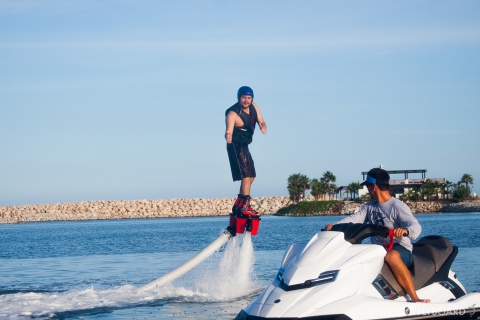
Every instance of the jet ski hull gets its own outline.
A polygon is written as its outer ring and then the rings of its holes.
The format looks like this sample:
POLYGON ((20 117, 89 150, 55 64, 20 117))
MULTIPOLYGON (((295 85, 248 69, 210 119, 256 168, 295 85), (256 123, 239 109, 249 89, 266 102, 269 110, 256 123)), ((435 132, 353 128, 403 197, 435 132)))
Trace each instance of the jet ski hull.
POLYGON ((317 233, 307 245, 295 244, 287 249, 282 260, 281 266, 275 279, 260 295, 240 312, 235 319, 242 320, 271 319, 312 319, 335 320, 394 319, 480 319, 480 293, 475 292, 467 294, 453 271, 449 269, 458 249, 451 245, 447 238, 436 236, 430 236, 418 241, 419 255, 416 259, 416 281, 422 285, 417 290, 418 296, 431 299, 431 303, 416 303, 411 301, 399 287, 395 279, 386 273, 384 259, 386 252, 382 246, 360 243, 365 237, 364 231, 378 234, 378 227, 358 228, 352 232, 359 237, 350 241, 346 233, 331 231, 317 233))

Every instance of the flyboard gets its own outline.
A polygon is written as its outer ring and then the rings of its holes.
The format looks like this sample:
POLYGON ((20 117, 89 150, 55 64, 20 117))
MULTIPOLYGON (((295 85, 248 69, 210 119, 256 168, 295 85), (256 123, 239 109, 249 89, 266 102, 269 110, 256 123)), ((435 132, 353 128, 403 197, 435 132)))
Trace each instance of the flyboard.
POLYGON ((209 245, 196 255, 186 262, 167 274, 139 288, 139 290, 145 291, 148 290, 157 289, 167 284, 172 282, 192 269, 209 257, 218 250, 230 239, 238 234, 243 234, 246 232, 250 232, 252 236, 257 235, 259 224, 261 220, 259 215, 244 212, 246 213, 235 214, 231 213, 229 226, 222 233, 222 234, 209 245))

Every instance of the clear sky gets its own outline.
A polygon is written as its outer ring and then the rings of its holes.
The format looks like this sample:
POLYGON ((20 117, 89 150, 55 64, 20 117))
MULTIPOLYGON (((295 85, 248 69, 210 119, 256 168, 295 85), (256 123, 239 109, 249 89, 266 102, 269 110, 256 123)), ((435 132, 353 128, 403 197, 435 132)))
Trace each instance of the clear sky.
POLYGON ((127 1, 51 1, 0 1, 0 206, 25 204, 101 200, 235 197, 240 183, 232 183, 224 139, 224 110, 236 102, 236 91, 241 85, 251 86, 268 126, 268 135, 256 132, 251 150, 257 169, 257 177, 252 188, 252 196, 287 195, 287 177, 297 172, 318 179, 327 169, 336 174, 338 186, 362 180, 361 173, 381 164, 387 169, 427 169, 427 177, 458 181, 465 172, 475 178, 474 192, 480 193, 480 32, 480 1, 127 1))

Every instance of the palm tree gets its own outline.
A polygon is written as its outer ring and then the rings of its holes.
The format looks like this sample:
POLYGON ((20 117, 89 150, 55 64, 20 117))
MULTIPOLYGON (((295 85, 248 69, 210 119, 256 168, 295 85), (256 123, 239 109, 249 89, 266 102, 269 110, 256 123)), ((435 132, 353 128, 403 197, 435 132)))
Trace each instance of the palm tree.
POLYGON ((290 199, 295 203, 299 201, 299 192, 298 188, 299 184, 298 182, 301 175, 302 174, 293 174, 288 177, 288 184, 287 188, 290 195, 290 199))
POLYGON ((295 203, 299 201, 302 195, 305 200, 306 196, 306 190, 310 189, 310 181, 306 175, 303 175, 299 173, 297 174, 293 174, 289 176, 287 189, 288 189, 290 195, 290 199, 295 203))
POLYGON ((440 199, 439 198, 439 194, 440 190, 442 187, 442 186, 439 181, 433 181, 432 185, 432 189, 433 188, 436 195, 436 200, 440 199))
POLYGON ((371 199, 370 195, 369 193, 365 193, 367 194, 363 194, 361 197, 361 200, 364 201, 370 201, 371 199))
POLYGON ((468 184, 473 184, 474 179, 473 178, 470 174, 464 174, 459 182, 462 183, 464 183, 467 188, 470 185, 468 184))
POLYGON ((346 189, 346 187, 344 186, 339 186, 341 187, 337 187, 335 191, 336 195, 338 194, 338 197, 341 198, 342 198, 342 190, 346 189))
POLYGON ((332 182, 336 182, 336 178, 334 174, 332 172, 328 171, 325 171, 322 176, 322 180, 326 182, 328 186, 328 190, 330 190, 330 183, 332 182))
POLYGON ((470 198, 471 190, 467 185, 461 185, 461 180, 459 183, 454 185, 452 195, 455 200, 460 202, 470 198))
POLYGON ((451 182, 447 180, 442 184, 443 190, 442 189, 442 193, 448 200, 450 193, 451 195, 451 189, 452 189, 454 185, 455 184, 451 182))
POLYGON ((430 201, 430 196, 434 194, 435 194, 434 182, 430 179, 426 179, 426 180, 422 182, 421 188, 421 192, 422 196, 426 196, 428 201, 430 201))
POLYGON ((418 201, 421 196, 419 192, 415 189, 411 188, 407 190, 409 191, 404 192, 403 196, 403 200, 407 200, 418 201))
POLYGON ((303 199, 306 199, 306 190, 308 190, 311 188, 310 183, 310 179, 305 175, 300 175, 299 181, 300 187, 302 191, 303 197, 303 199))
POLYGON ((358 196, 358 190, 362 188, 358 182, 351 182, 347 187, 347 189, 351 194, 354 199, 357 197, 355 197, 356 193, 358 196))
POLYGON ((315 198, 315 200, 318 200, 322 194, 323 196, 327 191, 327 185, 323 180, 314 178, 315 179, 312 179, 310 183, 311 187, 311 196, 312 194, 315 198))
POLYGON ((315 179, 312 179, 310 183, 311 187, 311 192, 309 193, 313 196, 314 196, 315 201, 316 199, 317 201, 320 195, 320 190, 319 186, 320 182, 318 179, 314 178, 315 179))
POLYGON ((331 185, 330 183, 329 195, 334 194, 336 200, 337 193, 335 192, 337 188, 337 186, 336 185, 332 183, 331 185))

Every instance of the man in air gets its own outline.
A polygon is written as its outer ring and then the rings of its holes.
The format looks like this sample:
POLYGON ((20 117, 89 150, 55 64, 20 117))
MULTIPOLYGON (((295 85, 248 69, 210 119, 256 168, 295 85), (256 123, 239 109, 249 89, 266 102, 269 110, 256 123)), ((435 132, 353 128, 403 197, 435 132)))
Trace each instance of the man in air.
POLYGON ((237 96, 237 102, 225 111, 226 121, 226 128, 225 137, 227 144, 227 149, 232 175, 233 181, 241 181, 240 190, 237 198, 232 208, 232 214, 239 214, 245 213, 254 214, 259 214, 250 207, 251 198, 250 195, 251 186, 256 175, 254 163, 248 147, 252 140, 256 124, 258 123, 260 129, 263 134, 267 134, 267 127, 261 114, 258 106, 253 102, 254 94, 252 89, 247 86, 243 86, 238 89, 237 96))

